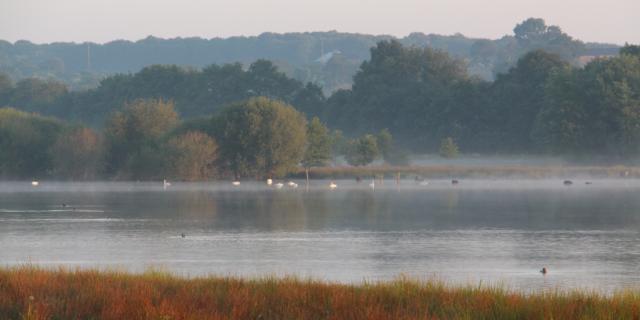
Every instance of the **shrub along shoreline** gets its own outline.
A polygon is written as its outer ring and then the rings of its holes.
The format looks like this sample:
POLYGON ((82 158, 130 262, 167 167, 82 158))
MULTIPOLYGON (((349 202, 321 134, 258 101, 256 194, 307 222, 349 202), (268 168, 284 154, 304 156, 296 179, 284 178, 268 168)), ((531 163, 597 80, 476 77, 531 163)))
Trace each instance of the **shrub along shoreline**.
POLYGON ((0 269, 0 318, 8 319, 318 319, 637 319, 640 315, 640 291, 627 290, 608 295, 590 291, 553 291, 526 293, 509 290, 499 286, 450 286, 438 281, 418 281, 402 278, 386 282, 375 282, 351 285, 286 277, 282 278, 268 277, 253 279, 222 277, 181 278, 167 273, 151 271, 140 274, 113 271, 46 269, 30 266, 0 269))

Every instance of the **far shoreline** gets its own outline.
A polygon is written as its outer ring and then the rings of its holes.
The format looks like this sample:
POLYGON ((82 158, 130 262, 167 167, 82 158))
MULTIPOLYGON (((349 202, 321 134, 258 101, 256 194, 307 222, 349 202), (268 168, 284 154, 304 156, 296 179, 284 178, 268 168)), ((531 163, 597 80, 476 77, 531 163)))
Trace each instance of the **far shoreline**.
MULTIPOLYGON (((399 174, 400 179, 435 179, 458 178, 525 178, 529 179, 552 178, 640 178, 640 166, 624 166, 620 165, 604 166, 587 165, 583 166, 573 165, 414 165, 402 166, 380 165, 378 166, 366 166, 362 167, 342 166, 312 168, 309 175, 313 179, 354 179, 358 177, 365 178, 378 177, 388 179, 395 179, 399 174)), ((288 175, 294 178, 303 179, 305 173, 303 168, 288 175)))
MULTIPOLYGON (((640 179, 640 166, 616 165, 607 166, 589 165, 522 165, 518 164, 504 165, 456 165, 418 165, 396 166, 391 165, 345 166, 312 167, 309 171, 310 181, 325 180, 354 180, 359 178, 364 181, 373 179, 398 180, 404 181, 411 180, 419 181, 433 179, 592 179, 640 179)), ((0 182, 19 182, 44 181, 67 182, 160 182, 164 180, 174 182, 192 182, 199 183, 236 181, 231 177, 222 176, 214 179, 190 181, 170 178, 170 177, 145 180, 118 179, 110 178, 83 180, 70 180, 63 177, 36 177, 32 179, 0 177, 0 182)), ((282 177, 273 177, 272 181, 284 181, 291 180, 302 181, 306 179, 304 168, 298 167, 282 177)), ((259 182, 268 180, 252 177, 241 177, 238 181, 259 182)))

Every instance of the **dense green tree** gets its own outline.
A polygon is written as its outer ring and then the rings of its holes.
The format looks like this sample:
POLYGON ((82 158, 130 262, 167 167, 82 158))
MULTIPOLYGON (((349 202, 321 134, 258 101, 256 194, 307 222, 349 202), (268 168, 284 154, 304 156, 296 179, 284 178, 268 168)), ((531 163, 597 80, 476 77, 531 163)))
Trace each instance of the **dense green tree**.
POLYGON ((163 157, 160 153, 159 143, 164 136, 178 124, 178 117, 174 109, 173 103, 161 100, 137 100, 125 105, 122 111, 116 112, 109 118, 105 127, 105 133, 107 152, 107 172, 121 177, 136 178, 159 177, 162 172, 162 168, 163 157))
POLYGON ((382 130, 375 136, 379 152, 385 164, 400 165, 409 165, 409 160, 407 151, 395 145, 393 137, 389 131, 387 128, 382 130))
POLYGON ((367 134, 359 138, 350 141, 346 155, 346 159, 349 164, 355 166, 365 166, 369 164, 375 160, 379 155, 379 151, 376 139, 373 135, 367 134))
POLYGON ((299 164, 304 154, 306 139, 306 121, 303 115, 287 104, 264 97, 257 97, 225 108, 214 120, 214 126, 217 131, 216 137, 220 144, 220 158, 224 166, 228 168, 235 177, 248 176, 259 178, 282 176, 299 164))
POLYGON ((9 76, 4 73, 0 73, 0 107, 3 107, 8 105, 12 90, 13 90, 13 83, 9 76))
POLYGON ((218 146, 215 140, 203 132, 191 131, 169 139, 165 147, 167 158, 167 178, 189 181, 207 180, 215 176, 216 172, 215 163, 217 159, 217 152, 218 146))
MULTIPOLYGON (((274 64, 266 60, 258 60, 245 71, 240 63, 219 66, 212 65, 200 70, 189 69, 172 65, 154 65, 146 67, 134 74, 121 74, 108 77, 102 80, 96 89, 83 92, 74 92, 64 95, 59 99, 49 103, 44 107, 26 100, 24 109, 41 111, 47 114, 71 120, 80 120, 99 127, 108 115, 118 110, 128 101, 139 99, 158 99, 174 101, 176 111, 186 118, 209 116, 228 104, 258 96, 264 96, 289 103, 305 113, 318 115, 322 113, 326 100, 320 87, 310 83, 304 84, 287 76, 278 70, 274 64)), ((16 105, 23 106, 17 101, 16 105)))
POLYGON ((517 24, 513 31, 517 40, 531 40, 539 38, 543 36, 547 33, 548 28, 544 20, 539 18, 529 18, 521 23, 517 24))
POLYGON ((455 158, 457 157, 459 152, 458 147, 453 138, 449 137, 447 137, 441 141, 441 144, 439 152, 440 156, 444 158, 450 159, 455 158))
POLYGON ((556 152, 580 154, 596 154, 606 157, 631 157, 640 153, 640 72, 640 57, 625 54, 619 57, 607 59, 598 59, 590 63, 582 69, 568 69, 552 78, 547 88, 547 104, 538 116, 533 134, 539 144, 548 149, 556 152))
POLYGON ((534 127, 531 133, 532 138, 539 147, 549 152, 561 154, 564 153, 577 153, 579 144, 582 136, 586 130, 582 119, 586 116, 585 111, 582 107, 579 96, 581 91, 578 84, 575 80, 577 70, 566 68, 557 73, 549 79, 549 83, 545 93, 546 99, 544 108, 539 113, 536 117, 534 127))
POLYGON ((329 135, 328 130, 320 121, 318 117, 314 117, 309 123, 307 127, 307 143, 304 155, 301 162, 302 165, 305 169, 307 184, 309 179, 309 171, 311 167, 325 166, 331 160, 331 139, 329 135))
POLYGON ((131 154, 131 156, 127 158, 123 168, 117 172, 114 178, 119 179, 144 180, 161 180, 166 178, 165 174, 168 156, 165 151, 167 151, 159 141, 155 143, 149 143, 142 145, 131 154))
POLYGON ((393 144, 393 138, 389 130, 385 128, 380 131, 376 136, 376 140, 377 144, 380 154, 385 162, 388 163, 392 156, 393 144))
POLYGON ((346 151, 348 143, 347 139, 344 136, 342 130, 334 130, 330 135, 330 141, 332 156, 334 158, 341 156, 346 154, 346 151))
POLYGON ((50 80, 42 80, 34 78, 28 78, 20 81, 16 83, 15 87, 12 91, 10 98, 9 105, 17 106, 24 110, 42 112, 53 106, 63 97, 67 94, 67 87, 62 83, 50 80))
POLYGON ((490 129, 495 131, 500 143, 496 148, 508 152, 534 152, 534 145, 531 139, 530 135, 537 115, 544 106, 545 88, 548 78, 557 70, 568 67, 568 64, 557 55, 538 50, 527 54, 519 60, 515 67, 511 68, 508 73, 499 76, 490 88, 491 92, 493 105, 491 110, 492 114, 488 117, 492 120, 490 129))
POLYGON ((346 130, 350 134, 355 134, 378 131, 386 127, 401 141, 414 145, 428 145, 432 138, 437 135, 440 127, 452 119, 445 119, 446 110, 450 109, 452 87, 468 78, 463 61, 449 57, 446 53, 428 48, 405 47, 397 41, 383 41, 371 50, 371 60, 364 62, 354 79, 354 85, 350 94, 340 92, 341 100, 331 100, 328 115, 332 125, 346 130))
POLYGON ((247 89, 252 96, 261 96, 271 98, 285 98, 289 94, 297 89, 300 84, 299 82, 286 76, 284 73, 280 72, 274 64, 271 61, 260 59, 250 65, 247 73, 248 87, 247 89))
POLYGON ((53 162, 49 150, 58 138, 65 128, 63 123, 55 119, 27 113, 10 108, 0 108, 0 177, 26 179, 46 177, 50 175, 53 169, 53 162))
MULTIPOLYGON (((513 67, 517 60, 530 51, 541 50, 557 55, 567 62, 575 61, 579 56, 585 53, 586 49, 585 44, 580 41, 574 39, 562 31, 560 27, 556 26, 548 26, 543 19, 535 18, 529 18, 514 27, 514 37, 507 36, 497 40, 499 49, 494 57, 492 62, 494 74, 505 73, 509 68, 513 67)), ((476 63, 475 59, 472 63, 476 63)))
POLYGON ((620 55, 631 55, 640 56, 640 47, 639 45, 635 45, 625 44, 625 46, 624 47, 620 49, 620 55))
POLYGON ((291 102, 297 109, 307 115, 308 118, 321 116, 323 114, 326 103, 326 99, 324 95, 321 87, 312 83, 308 83, 305 87, 297 90, 294 97, 291 102))
POLYGON ((515 37, 520 47, 520 54, 539 49, 555 54, 566 60, 571 60, 584 52, 585 47, 583 43, 575 40, 571 37, 563 32, 559 26, 547 26, 543 19, 535 18, 530 18, 515 26, 514 31, 515 37))

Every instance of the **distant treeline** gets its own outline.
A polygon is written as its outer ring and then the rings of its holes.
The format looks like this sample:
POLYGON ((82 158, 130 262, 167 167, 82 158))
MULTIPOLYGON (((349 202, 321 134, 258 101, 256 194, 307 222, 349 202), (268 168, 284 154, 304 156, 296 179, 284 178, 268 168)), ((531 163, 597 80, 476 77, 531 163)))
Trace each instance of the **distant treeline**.
POLYGON ((237 64, 219 66, 213 65, 201 70, 193 70, 172 66, 152 66, 132 75, 116 75, 103 80, 97 89, 72 93, 58 82, 29 79, 14 84, 7 76, 0 76, 0 104, 14 107, 0 109, 0 172, 3 177, 56 176, 87 179, 94 176, 128 179, 152 179, 166 177, 194 180, 216 176, 251 177, 281 176, 301 164, 306 167, 321 166, 338 154, 354 165, 366 165, 381 155, 388 163, 406 163, 406 153, 439 152, 448 158, 460 152, 537 154, 548 153, 585 159, 633 161, 640 151, 640 48, 628 44, 614 57, 596 59, 581 67, 573 66, 558 55, 539 50, 527 53, 507 72, 488 82, 469 75, 463 61, 438 50, 404 46, 396 40, 381 41, 371 51, 371 59, 361 64, 352 89, 338 91, 327 99, 318 86, 290 79, 267 60, 256 61, 246 71, 237 64), (306 152, 316 153, 310 146, 319 144, 322 151, 305 161, 306 152), (318 139, 306 131, 312 129, 323 132, 318 139), (335 131, 329 135, 322 121, 335 131), (180 171, 191 165, 187 173, 180 171))
MULTIPOLYGON (((368 58, 369 49, 381 41, 396 39, 390 36, 379 36, 333 32, 279 34, 265 33, 255 37, 234 37, 226 39, 216 38, 212 39, 190 38, 163 39, 151 37, 134 42, 119 40, 104 44, 86 43, 64 43, 36 44, 26 41, 8 42, 0 40, 0 72, 6 73, 15 81, 31 77, 60 80, 75 91, 95 87, 103 77, 119 73, 137 72, 147 66, 155 64, 173 64, 185 67, 200 68, 213 64, 239 63, 246 66, 260 59, 270 60, 289 76, 303 82, 313 82, 323 88, 327 94, 339 89, 349 88, 361 62, 368 58)), ((496 40, 468 38, 460 34, 445 36, 431 34, 413 33, 397 40, 405 46, 429 47, 442 50, 457 58, 467 60, 469 73, 491 81, 496 74, 506 72, 525 52, 540 49, 560 55, 565 60, 575 62, 577 57, 595 52, 599 54, 615 54, 616 46, 604 44, 585 44, 570 37, 555 26, 546 26, 542 19, 529 19, 515 27, 513 35, 508 35, 496 40)))
POLYGON ((245 100, 252 97, 263 96, 280 100, 293 105, 308 114, 316 114, 321 112, 326 100, 320 88, 310 83, 306 85, 279 72, 271 62, 266 60, 260 60, 255 62, 245 71, 240 64, 212 65, 200 70, 185 69, 175 66, 154 65, 146 68, 135 74, 123 74, 112 76, 102 80, 98 88, 85 91, 69 91, 62 83, 31 78, 20 81, 13 85, 9 78, 0 74, 0 105, 9 105, 23 110, 57 117, 68 120, 86 123, 94 127, 101 127, 106 117, 123 106, 126 102, 144 98, 172 100, 181 116, 187 118, 210 115, 229 103, 245 100))

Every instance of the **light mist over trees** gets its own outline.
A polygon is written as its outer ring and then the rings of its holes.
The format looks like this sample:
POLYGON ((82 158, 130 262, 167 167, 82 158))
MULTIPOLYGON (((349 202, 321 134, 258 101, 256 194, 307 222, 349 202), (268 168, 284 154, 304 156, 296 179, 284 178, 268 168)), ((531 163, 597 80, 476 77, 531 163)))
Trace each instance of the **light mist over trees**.
POLYGON ((172 65, 151 65, 137 73, 116 75, 104 79, 96 89, 70 92, 64 84, 51 80, 27 79, 14 83, 8 76, 0 74, 0 107, 0 137, 0 178, 55 177, 73 179, 154 179, 203 180, 217 178, 253 178, 282 177, 300 167, 305 169, 334 163, 342 157, 353 166, 365 166, 376 160, 398 165, 408 165, 407 154, 440 153, 445 157, 454 157, 459 153, 508 154, 548 154, 583 161, 613 161, 636 162, 640 152, 640 50, 635 45, 625 45, 617 56, 597 58, 583 66, 574 65, 566 53, 546 51, 539 43, 573 43, 566 35, 536 19, 529 19, 516 27, 517 41, 524 41, 534 49, 525 53, 507 70, 491 82, 471 75, 464 60, 437 49, 404 45, 396 40, 379 41, 370 51, 370 58, 359 67, 351 89, 341 89, 327 97, 319 86, 292 79, 267 60, 255 61, 246 70, 239 64, 211 65, 201 69, 190 69, 172 65))

